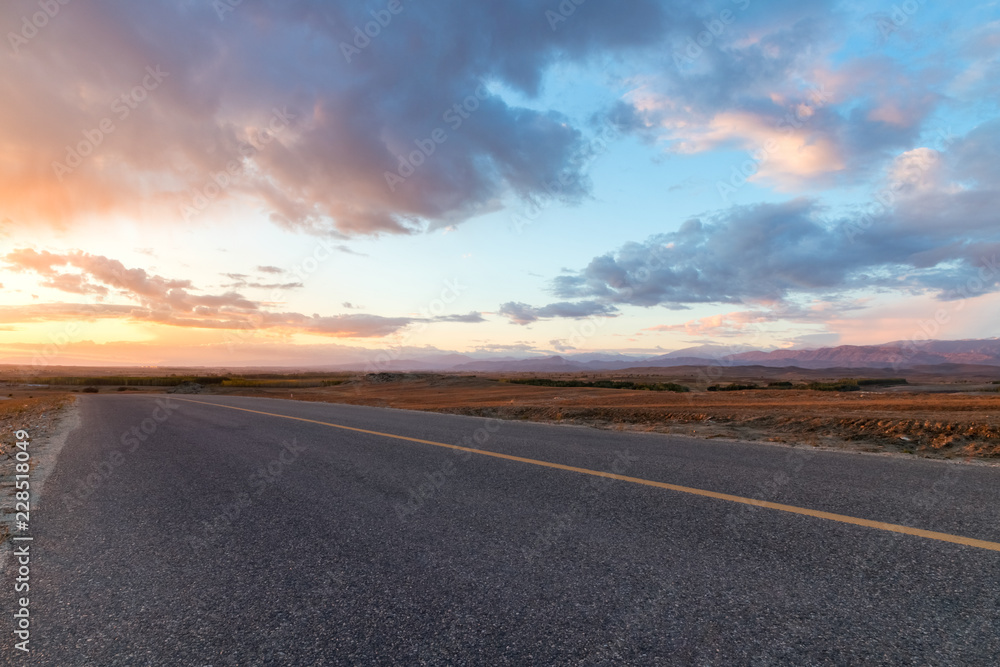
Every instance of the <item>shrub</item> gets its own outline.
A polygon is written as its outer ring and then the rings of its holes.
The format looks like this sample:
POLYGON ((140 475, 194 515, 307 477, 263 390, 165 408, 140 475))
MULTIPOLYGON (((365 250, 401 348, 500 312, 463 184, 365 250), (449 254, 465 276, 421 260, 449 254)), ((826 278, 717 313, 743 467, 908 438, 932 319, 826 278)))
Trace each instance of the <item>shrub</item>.
POLYGON ((825 383, 821 382, 814 382, 807 385, 808 389, 823 391, 858 391, 863 387, 904 385, 908 384, 907 380, 903 378, 875 379, 874 378, 864 379, 845 378, 832 382, 825 383))
POLYGON ((186 382, 192 382, 196 381, 202 384, 220 384, 228 378, 221 376, 201 377, 172 375, 168 377, 107 376, 99 377, 39 377, 36 381, 40 384, 65 385, 76 386, 84 385, 91 386, 114 386, 118 385, 133 386, 178 386, 186 382))
POLYGON ((555 380, 548 378, 531 378, 515 379, 500 379, 501 382, 534 386, 555 387, 571 387, 621 389, 656 391, 669 391, 682 393, 691 391, 688 387, 674 383, 638 383, 626 381, 599 380, 592 382, 588 382, 580 380, 555 380))
POLYGON ((888 379, 860 379, 856 381, 859 386, 884 386, 907 385, 908 383, 905 378, 890 378, 888 379))
POLYGON ((243 378, 229 379, 227 378, 221 383, 223 387, 250 388, 309 388, 331 386, 342 384, 343 380, 290 379, 249 379, 243 378))
POLYGON ((708 391, 735 391, 759 389, 758 385, 754 383, 732 383, 728 385, 712 385, 707 388, 708 391))
POLYGON ((807 389, 822 391, 838 391, 842 392, 853 391, 857 391, 861 388, 856 380, 852 379, 844 379, 834 382, 825 383, 821 382, 812 382, 807 385, 807 389))
POLYGON ((690 388, 686 386, 675 383, 657 383, 649 386, 649 388, 654 391, 669 391, 679 393, 689 392, 690 388))

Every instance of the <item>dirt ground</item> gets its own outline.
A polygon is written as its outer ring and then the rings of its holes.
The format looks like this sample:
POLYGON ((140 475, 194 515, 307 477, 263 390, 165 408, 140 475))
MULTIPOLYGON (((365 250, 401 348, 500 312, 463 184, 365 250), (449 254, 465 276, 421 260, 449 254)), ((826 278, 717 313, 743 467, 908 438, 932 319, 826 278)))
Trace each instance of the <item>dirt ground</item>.
POLYGON ((62 408, 73 399, 68 391, 34 390, 34 391, 6 389, 0 396, 0 461, 6 461, 12 456, 14 444, 16 443, 15 432, 21 429, 26 430, 33 440, 47 435, 62 408))
MULTIPOLYGON (((641 391, 617 389, 540 387, 497 381, 514 374, 479 376, 420 373, 387 373, 355 377, 339 386, 285 389, 206 386, 195 390, 204 395, 241 395, 379 406, 532 421, 579 424, 608 429, 663 432, 709 438, 724 438, 864 451, 897 453, 936 458, 962 458, 1000 461, 1000 393, 987 380, 998 373, 958 373, 950 378, 935 367, 933 374, 907 373, 910 385, 841 393, 791 389, 708 392, 696 369, 675 369, 669 374, 596 374, 582 379, 631 379, 639 381, 674 381, 694 388, 688 393, 641 391)), ((0 401, 0 460, 6 458, 16 424, 37 422, 43 429, 51 409, 80 388, 21 387, 10 390, 16 399, 0 401)), ((791 380, 797 382, 843 378, 843 372, 770 369, 765 373, 729 368, 719 382, 791 380)), ((164 392, 166 388, 128 387, 128 393, 164 392)), ((99 387, 100 394, 123 394, 115 387, 99 387)), ((560 374, 537 374, 567 380, 560 374)), ((867 378, 879 375, 865 371, 867 378)))
POLYGON ((29 436, 31 498, 37 498, 37 489, 40 489, 44 471, 38 469, 39 463, 48 461, 44 449, 50 439, 60 428, 60 420, 73 400, 70 394, 64 391, 23 390, 6 388, 0 399, 0 544, 4 543, 10 534, 15 513, 15 459, 17 439, 15 435, 18 430, 26 430, 29 436))
POLYGON ((589 388, 554 388, 502 383, 483 377, 395 374, 380 382, 358 379, 336 387, 291 390, 225 389, 211 392, 379 406, 533 421, 573 423, 620 430, 638 430, 692 435, 705 438, 726 438, 829 447, 874 452, 897 452, 937 458, 1000 458, 1000 395, 994 391, 935 393, 921 387, 840 393, 799 390, 767 390, 677 393, 589 388))

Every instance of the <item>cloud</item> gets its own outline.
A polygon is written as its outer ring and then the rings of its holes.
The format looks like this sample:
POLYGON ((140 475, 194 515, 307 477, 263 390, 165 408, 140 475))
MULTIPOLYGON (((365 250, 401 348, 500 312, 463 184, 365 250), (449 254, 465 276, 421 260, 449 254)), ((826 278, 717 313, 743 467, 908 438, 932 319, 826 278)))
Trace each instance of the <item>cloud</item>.
POLYGON ((951 138, 947 150, 939 151, 919 148, 899 156, 891 166, 895 184, 893 199, 894 208, 893 229, 901 233, 926 235, 938 239, 939 250, 947 254, 955 254, 957 249, 949 246, 958 242, 965 251, 962 255, 968 259, 995 254, 1000 236, 997 232, 997 212, 1000 208, 1000 186, 996 179, 996 165, 1000 163, 1000 120, 992 120, 974 128, 964 136, 951 138), (969 240, 960 244, 963 237, 969 240))
POLYGON ((745 311, 714 315, 687 321, 682 324, 668 325, 659 325, 643 330, 662 333, 671 332, 681 332, 690 336, 724 336, 743 335, 752 325, 772 321, 776 319, 764 312, 745 311))
POLYGON ((840 334, 836 333, 814 333, 812 334, 804 334, 791 339, 789 349, 813 349, 836 346, 841 340, 840 334))
POLYGON ((753 304, 769 312, 742 311, 672 326, 671 330, 701 333, 716 329, 734 332, 755 318, 802 319, 804 313, 793 306, 799 297, 824 298, 843 303, 852 290, 870 289, 908 294, 931 293, 941 300, 964 299, 1000 290, 1000 233, 996 211, 1000 210, 1000 188, 995 181, 995 165, 1000 158, 1000 121, 990 121, 953 140, 943 152, 922 147, 901 153, 889 163, 884 183, 867 206, 853 207, 847 215, 837 216, 814 200, 801 198, 785 202, 733 207, 685 221, 677 231, 657 234, 591 260, 588 266, 553 279, 552 292, 566 301, 539 308, 520 303, 505 304, 502 313, 519 323, 532 322, 543 312, 561 317, 574 306, 590 311, 626 305, 683 309, 695 304, 753 304))
POLYGON ((17 324, 52 321, 91 321, 110 318, 130 318, 137 310, 134 306, 126 305, 65 303, 60 302, 52 302, 18 306, 0 305, 0 322, 7 324, 17 324))
POLYGON ((102 296, 108 294, 108 289, 102 285, 96 285, 88 282, 84 276, 77 274, 59 274, 51 276, 47 279, 40 282, 38 286, 53 288, 61 291, 82 294, 94 294, 102 296))
POLYGON ((779 301, 792 291, 842 288, 849 282, 851 270, 866 261, 836 228, 823 224, 814 202, 802 199, 782 204, 766 204, 733 208, 705 219, 695 217, 683 223, 678 231, 653 236, 641 243, 629 243, 613 253, 594 258, 585 269, 555 278, 553 288, 558 297, 577 299, 597 299, 604 303, 680 307, 700 303, 734 303, 779 301))
POLYGON ((527 341, 518 341, 511 344, 487 343, 482 343, 476 344, 474 350, 478 353, 491 353, 489 354, 516 352, 537 353, 538 351, 535 344, 527 341))
MULTIPOLYGON (((188 280, 173 280, 149 274, 142 269, 128 269, 119 261, 78 251, 61 254, 19 248, 0 258, 12 271, 37 273, 45 279, 42 285, 72 294, 91 294, 128 300, 129 304, 98 303, 86 304, 60 302, 0 307, 0 322, 9 323, 72 320, 121 319, 137 322, 206 329, 247 330, 263 329, 338 337, 385 337, 417 322, 451 322, 476 323, 484 321, 481 314, 443 315, 429 318, 387 317, 369 314, 326 316, 269 311, 266 303, 250 299, 237 292, 230 291, 220 294, 203 294, 188 280)), ((267 285, 253 283, 247 285, 262 288, 288 289, 302 286, 298 283, 267 285)))
POLYGON ((258 289, 283 290, 287 290, 301 288, 305 285, 301 282, 279 283, 268 283, 251 282, 246 283, 246 287, 258 289))
MULTIPOLYGON (((891 153, 910 148, 921 135, 929 118, 948 99, 947 86, 960 72, 943 64, 943 58, 928 64, 926 59, 866 53, 844 47, 857 26, 835 1, 793 5, 783 2, 754 3, 754 11, 743 12, 730 7, 735 19, 725 26, 717 22, 708 46, 699 46, 694 39, 705 34, 705 24, 692 24, 687 32, 677 31, 668 39, 673 63, 633 78, 634 88, 607 116, 625 130, 662 145, 670 153, 689 154, 720 150, 747 151, 758 164, 747 175, 751 180, 789 192, 807 186, 831 186, 844 183, 858 183, 874 173, 891 153)), ((726 181, 730 176, 728 168, 719 178, 726 181)), ((733 158, 737 168, 746 157, 733 158)))
MULTIPOLYGON (((223 273, 222 275, 232 280, 233 282, 224 286, 231 288, 248 288, 278 290, 285 290, 296 289, 304 287, 303 282, 271 283, 264 283, 257 281, 248 281, 248 274, 238 273, 223 273)), ((278 273, 285 273, 285 271, 280 269, 273 271, 259 271, 263 267, 258 267, 258 271, 269 274, 278 273)))
POLYGON ((603 303, 680 308, 699 303, 777 303, 797 294, 837 294, 865 288, 910 292, 933 291, 943 298, 962 298, 971 294, 961 288, 972 284, 973 294, 996 290, 1000 285, 995 259, 1000 251, 1000 230, 987 228, 988 203, 994 201, 992 193, 952 193, 901 201, 897 208, 862 228, 855 219, 824 219, 821 208, 813 201, 801 199, 785 203, 735 207, 708 217, 687 220, 677 232, 655 235, 640 243, 628 243, 616 252, 594 258, 586 268, 554 279, 553 290, 561 298, 597 300, 603 303))
POLYGON ((513 302, 502 304, 498 312, 501 315, 507 317, 515 324, 526 325, 543 319, 560 318, 580 319, 595 316, 613 317, 618 311, 615 307, 593 301, 584 301, 575 303, 567 302, 554 303, 540 308, 533 307, 523 303, 513 302))
POLYGON ((471 312, 463 315, 453 315, 439 316, 434 318, 434 321, 441 322, 477 323, 486 321, 480 312, 471 312))
POLYGON ((411 318, 389 318, 364 314, 356 314, 322 317, 308 317, 295 313, 269 313, 264 316, 259 326, 263 328, 278 328, 289 329, 299 332, 339 337, 355 337, 360 338, 383 337, 393 334, 415 321, 411 318))
POLYGON ((276 274, 281 274, 285 273, 284 269, 278 267, 265 265, 256 267, 256 271, 261 273, 276 274))
POLYGON ((661 333, 683 333, 690 336, 743 336, 749 333, 756 335, 760 334, 767 324, 778 322, 791 322, 811 324, 824 324, 835 318, 842 318, 847 314, 865 307, 864 301, 860 300, 826 301, 818 300, 806 305, 794 303, 773 303, 761 308, 717 314, 690 320, 680 324, 657 325, 643 330, 661 333))
MULTIPOLYGON (((593 2, 575 12, 570 23, 553 30, 538 2, 472 3, 453 0, 408 4, 356 52, 350 52, 356 28, 372 21, 370 5, 310 1, 242 3, 220 19, 214 2, 180 3, 157 0, 127 6, 111 0, 95 0, 81 8, 67 4, 32 41, 20 46, 0 73, 0 82, 8 93, 0 113, 0 148, 11 159, 0 161, 0 215, 67 225, 87 216, 114 213, 194 220, 217 201, 229 199, 264 205, 277 225, 332 235, 405 233, 452 225, 497 206, 505 196, 548 198, 545 184, 565 171, 576 178, 562 196, 571 200, 585 195, 587 180, 581 172, 586 133, 558 110, 513 104, 498 92, 504 89, 534 99, 553 63, 582 63, 656 44, 667 24, 668 8, 654 0, 634 0, 628 10, 593 2), (413 173, 392 184, 385 174, 400 173, 400 159, 417 165, 413 173)), ((15 26, 38 8, 30 0, 14 0, 0 8, 0 24, 15 26)))

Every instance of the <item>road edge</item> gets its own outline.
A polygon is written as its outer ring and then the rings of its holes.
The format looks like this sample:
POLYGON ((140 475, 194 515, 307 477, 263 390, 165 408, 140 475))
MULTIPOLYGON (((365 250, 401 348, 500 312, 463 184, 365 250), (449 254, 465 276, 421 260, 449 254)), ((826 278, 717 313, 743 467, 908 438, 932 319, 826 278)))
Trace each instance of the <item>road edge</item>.
MULTIPOLYGON (((50 432, 39 438, 31 438, 31 459, 34 464, 31 470, 31 511, 37 511, 43 507, 43 492, 45 483, 55 467, 59 455, 66 443, 70 434, 82 424, 78 399, 74 396, 59 408, 56 417, 56 422, 50 432)), ((0 544, 0 576, 6 572, 7 560, 13 549, 13 543, 9 538, 0 544)), ((5 514, 1 520, 9 528, 14 524, 14 514, 5 514)), ((4 483, 1 488, 6 488, 8 484, 4 483)), ((13 480, 8 486, 13 486, 13 480)))

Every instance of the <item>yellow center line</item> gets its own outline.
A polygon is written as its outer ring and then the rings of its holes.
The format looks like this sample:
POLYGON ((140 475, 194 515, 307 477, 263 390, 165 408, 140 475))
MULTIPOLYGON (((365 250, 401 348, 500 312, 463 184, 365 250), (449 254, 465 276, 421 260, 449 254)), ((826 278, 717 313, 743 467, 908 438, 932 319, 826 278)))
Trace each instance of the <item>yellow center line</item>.
POLYGON ((316 424, 361 433, 456 450, 506 460, 611 479, 721 500, 865 527, 1000 552, 1000 543, 888 523, 739 496, 606 472, 473 448, 364 429, 304 418, 260 411, 201 401, 171 397, 176 400, 316 424))

